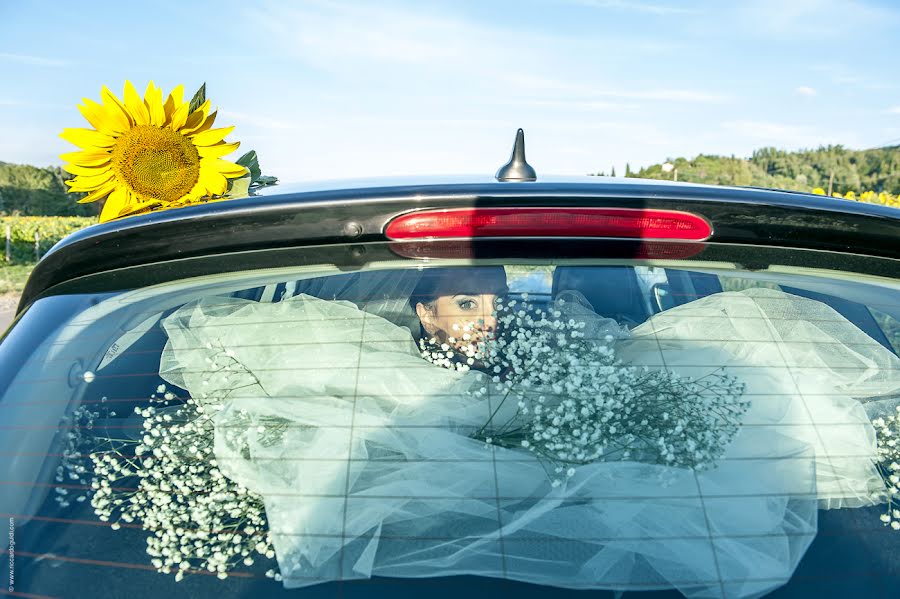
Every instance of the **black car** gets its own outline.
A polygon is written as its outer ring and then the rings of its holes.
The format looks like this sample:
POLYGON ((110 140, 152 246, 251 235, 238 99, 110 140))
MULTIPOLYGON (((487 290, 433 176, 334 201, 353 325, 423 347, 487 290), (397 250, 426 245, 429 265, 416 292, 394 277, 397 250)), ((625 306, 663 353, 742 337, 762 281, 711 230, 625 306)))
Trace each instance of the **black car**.
POLYGON ((263 189, 259 196, 142 215, 90 227, 63 240, 40 261, 28 282, 15 321, 0 342, 0 510, 9 520, 10 593, 30 597, 485 596, 518 592, 522 597, 641 596, 897 597, 900 584, 900 503, 891 494, 890 429, 900 400, 900 211, 793 192, 601 178, 532 180, 524 179, 373 181, 263 189), (461 311, 488 296, 470 332, 429 328, 430 300, 420 286, 430 273, 441 273, 461 311), (615 351, 643 367, 602 379, 553 365, 602 362, 605 350, 583 349, 589 341, 615 351), (490 389, 483 418, 446 398, 471 376, 490 389), (523 367, 516 327, 553 321, 554 332, 523 367), (647 396, 633 414, 625 398, 601 415, 599 397, 581 397, 587 388, 616 397, 647 396), (518 384, 539 370, 555 393, 539 400, 518 384), (595 434, 613 439, 604 451, 552 449, 568 443, 589 447, 588 420, 595 434), (697 429, 695 438, 662 439, 670 415, 684 420, 665 434, 697 429), (540 406, 563 415, 555 426, 551 420, 522 420, 540 406), (731 404, 709 394, 727 386, 736 398, 731 404), (483 340, 507 339, 490 351, 475 347, 483 340), (653 419, 660 438, 640 439, 653 419), (586 422, 562 408, 574 399, 586 422))

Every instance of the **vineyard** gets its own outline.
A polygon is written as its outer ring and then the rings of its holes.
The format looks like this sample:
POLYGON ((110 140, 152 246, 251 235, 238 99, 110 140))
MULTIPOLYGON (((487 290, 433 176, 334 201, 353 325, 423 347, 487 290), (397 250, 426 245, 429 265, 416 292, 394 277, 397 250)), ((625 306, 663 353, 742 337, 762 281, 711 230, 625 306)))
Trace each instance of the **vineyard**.
POLYGON ((7 216, 0 218, 0 233, 4 238, 3 263, 11 265, 33 264, 60 240, 74 232, 96 223, 97 219, 93 217, 51 217, 29 216, 7 216))

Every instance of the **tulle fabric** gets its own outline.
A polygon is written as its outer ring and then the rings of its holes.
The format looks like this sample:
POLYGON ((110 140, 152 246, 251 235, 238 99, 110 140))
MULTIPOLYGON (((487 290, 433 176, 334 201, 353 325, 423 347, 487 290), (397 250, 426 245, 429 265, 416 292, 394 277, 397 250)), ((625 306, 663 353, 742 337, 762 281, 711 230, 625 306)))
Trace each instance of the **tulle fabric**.
POLYGON ((543 465, 525 451, 488 447, 470 437, 497 406, 497 396, 475 397, 467 392, 486 383, 483 373, 460 373, 431 365, 420 358, 408 330, 342 301, 325 301, 302 295, 273 305, 216 297, 189 304, 163 321, 169 340, 161 360, 160 375, 216 407, 216 459, 225 474, 263 497, 280 570, 288 589, 333 580, 378 576, 419 577, 471 574, 506 578, 560 587, 629 590, 676 588, 690 597, 755 597, 787 582, 816 532, 817 508, 867 505, 883 487, 872 463, 876 448, 873 429, 858 397, 874 402, 900 389, 897 359, 826 305, 779 292, 763 289, 714 295, 659 314, 628 334, 612 321, 593 315, 575 300, 557 307, 586 322, 598 341, 611 334, 618 354, 626 363, 672 370, 695 378, 723 366, 746 382, 752 403, 741 430, 715 468, 702 472, 629 462, 597 463, 581 467, 564 485, 553 489, 543 465), (287 423, 278 442, 267 441, 266 430, 275 421, 287 423))
POLYGON ((884 487, 872 461, 876 453, 876 438, 867 411, 878 412, 880 406, 897 403, 890 397, 900 394, 900 359, 824 303, 769 289, 751 289, 745 291, 715 294, 659 314, 633 330, 633 338, 620 347, 618 354, 626 362, 661 366, 696 377, 708 372, 711 366, 723 367, 746 383, 753 405, 743 424, 743 435, 752 426, 778 432, 811 446, 815 453, 816 487, 821 509, 872 505, 872 495, 884 487))

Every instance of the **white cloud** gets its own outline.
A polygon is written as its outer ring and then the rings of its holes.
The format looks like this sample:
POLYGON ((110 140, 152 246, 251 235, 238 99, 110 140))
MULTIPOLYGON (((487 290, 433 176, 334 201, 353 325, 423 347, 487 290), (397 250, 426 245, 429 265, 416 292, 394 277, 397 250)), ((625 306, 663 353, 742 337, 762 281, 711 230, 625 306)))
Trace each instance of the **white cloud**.
POLYGON ((813 71, 824 74, 827 81, 833 84, 862 91, 877 92, 881 93, 894 91, 899 87, 889 75, 871 67, 869 64, 848 66, 838 63, 818 64, 809 67, 813 71))
POLYGON ((219 114, 222 119, 237 121, 249 124, 261 129, 268 130, 284 130, 297 128, 296 124, 288 121, 270 118, 264 116, 239 112, 220 110, 219 114))
POLYGON ((67 66, 69 63, 66 61, 35 56, 9 53, 0 53, 0 61, 13 62, 36 66, 59 67, 67 66))
POLYGON ((900 12, 890 8, 861 0, 748 0, 735 4, 739 7, 738 22, 753 32, 781 36, 788 36, 793 39, 811 37, 822 38, 830 36, 844 37, 847 31, 861 31, 873 29, 889 29, 900 23, 900 12))
POLYGON ((800 126, 771 122, 757 121, 745 121, 732 121, 723 123, 723 126, 727 129, 745 136, 763 139, 783 139, 796 136, 805 132, 804 128, 800 126))
POLYGON ((886 109, 888 110, 885 111, 889 114, 895 114, 900 115, 900 105, 886 109))
POLYGON ((359 76, 371 76, 377 73, 366 72, 364 65, 390 64, 396 67, 415 65, 439 69, 446 65, 473 66, 504 53, 503 48, 480 28, 448 15, 435 16, 422 12, 395 9, 383 4, 371 5, 359 3, 331 4, 291 4, 273 3, 264 11, 254 11, 248 15, 274 36, 273 40, 303 62, 328 71, 356 69, 359 76))
MULTIPOLYGON (((442 86, 450 96, 462 92, 477 100, 486 92, 509 97, 526 89, 503 87, 525 81, 530 87, 543 77, 559 78, 567 87, 574 81, 583 89, 591 80, 609 90, 617 87, 597 69, 598 58, 613 55, 626 46, 634 60, 674 51, 675 45, 669 40, 628 37, 584 37, 550 33, 534 28, 514 28, 472 20, 451 11, 439 12, 425 4, 397 8, 385 3, 349 3, 269 4, 266 11, 249 12, 247 16, 265 33, 260 36, 279 56, 289 56, 328 75, 334 80, 351 80, 374 91, 392 85, 404 85, 412 95, 428 87, 442 86), (527 77, 517 82, 520 73, 528 73, 527 77)), ((680 90, 662 91, 670 96, 681 94, 680 90)))
POLYGON ((601 92, 601 95, 624 98, 641 99, 659 101, 670 101, 696 103, 719 103, 728 99, 728 97, 720 94, 706 92, 701 90, 679 89, 657 89, 659 90, 624 92, 601 92))
POLYGON ((649 90, 631 89, 609 89, 614 87, 588 83, 582 80, 564 80, 516 73, 508 75, 499 75, 504 83, 514 85, 518 90, 539 95, 551 95, 555 100, 562 95, 567 96, 567 101, 597 101, 603 98, 612 98, 622 100, 631 100, 698 103, 720 103, 728 100, 729 96, 698 89, 653 89, 649 90))
POLYGON ((0 98, 0 106, 16 107, 18 109, 33 111, 44 111, 47 109, 52 109, 56 111, 60 109, 71 110, 74 105, 60 102, 26 101, 0 98))
POLYGON ((795 89, 795 91, 797 94, 808 97, 812 97, 817 95, 817 91, 813 88, 808 86, 800 86, 795 89))
POLYGON ((723 131, 731 136, 731 140, 734 145, 741 145, 745 142, 749 142, 757 146, 774 146, 786 149, 807 148, 813 148, 823 145, 839 143, 853 147, 858 147, 862 145, 858 135, 847 131, 835 131, 824 128, 767 121, 742 120, 721 123, 723 131))
POLYGON ((662 16, 680 14, 696 14, 698 11, 681 7, 676 7, 658 3, 651 3, 627 0, 574 0, 575 3, 585 6, 602 9, 610 9, 658 15, 662 16))
POLYGON ((636 104, 613 102, 602 100, 557 99, 525 99, 523 100, 517 100, 501 101, 506 105, 515 105, 539 109, 543 108, 550 109, 572 110, 583 112, 620 112, 640 110, 641 106, 636 104))

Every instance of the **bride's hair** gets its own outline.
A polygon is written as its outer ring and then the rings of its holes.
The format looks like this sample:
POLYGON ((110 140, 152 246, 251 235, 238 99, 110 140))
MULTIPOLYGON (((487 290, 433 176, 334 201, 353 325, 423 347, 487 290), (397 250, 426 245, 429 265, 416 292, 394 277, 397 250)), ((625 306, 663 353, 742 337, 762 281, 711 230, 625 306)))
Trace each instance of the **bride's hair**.
POLYGON ((411 306, 421 303, 428 305, 433 303, 436 298, 443 296, 459 294, 471 294, 475 295, 486 294, 504 295, 508 292, 505 269, 501 266, 485 266, 481 267, 450 267, 432 268, 424 270, 420 279, 410 297, 411 306))

